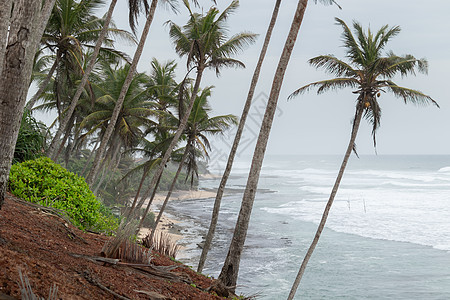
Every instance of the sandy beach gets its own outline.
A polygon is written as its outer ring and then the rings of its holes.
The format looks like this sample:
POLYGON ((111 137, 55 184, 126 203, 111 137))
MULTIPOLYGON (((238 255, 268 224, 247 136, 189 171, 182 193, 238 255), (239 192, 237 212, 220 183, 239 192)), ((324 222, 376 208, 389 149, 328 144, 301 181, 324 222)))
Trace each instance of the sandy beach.
MULTIPOLYGON (((200 190, 181 190, 177 191, 174 191, 171 196, 169 201, 176 201, 192 199, 203 199, 214 198, 216 195, 216 193, 212 191, 200 190)), ((158 225, 156 230, 165 232, 169 235, 173 242, 176 242, 183 238, 176 227, 178 221, 170 218, 163 215, 158 225)), ((158 211, 155 206, 158 205, 158 206, 162 204, 168 192, 158 192, 155 197, 151 206, 151 210, 157 215, 158 211)), ((141 229, 137 237, 142 238, 146 236, 146 235, 150 233, 150 228, 141 228, 141 229)), ((145 201, 144 207, 148 204, 148 200, 145 201)))

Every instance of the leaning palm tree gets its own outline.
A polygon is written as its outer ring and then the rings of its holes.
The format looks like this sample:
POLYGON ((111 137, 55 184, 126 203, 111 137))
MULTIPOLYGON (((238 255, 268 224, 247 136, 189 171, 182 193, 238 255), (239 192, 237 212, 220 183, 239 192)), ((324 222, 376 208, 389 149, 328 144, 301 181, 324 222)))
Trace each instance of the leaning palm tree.
POLYGON ((339 59, 331 55, 318 56, 309 60, 310 64, 317 68, 323 68, 329 73, 336 76, 336 78, 316 82, 303 86, 290 95, 290 99, 315 87, 319 88, 316 93, 320 94, 330 90, 345 88, 350 88, 354 89, 353 93, 357 95, 355 113, 350 140, 337 177, 324 211, 313 241, 306 254, 292 288, 288 299, 293 299, 308 262, 318 242, 324 227, 352 150, 356 153, 355 142, 362 116, 371 123, 374 146, 376 145, 375 135, 380 124, 381 110, 378 100, 382 92, 390 92, 395 96, 402 99, 406 104, 410 103, 424 105, 433 104, 439 107, 437 103, 429 96, 417 90, 402 87, 393 82, 392 78, 397 75, 405 76, 410 75, 415 75, 417 71, 427 73, 427 61, 423 59, 417 59, 411 55, 397 56, 392 52, 382 53, 388 41, 400 33, 400 27, 396 26, 389 28, 387 24, 379 29, 375 34, 369 29, 366 33, 358 22, 352 22, 356 38, 342 19, 336 18, 337 24, 342 26, 343 30, 342 38, 346 49, 348 62, 339 59))
POLYGON ((245 125, 248 114, 250 110, 254 94, 259 77, 261 69, 270 40, 277 18, 281 0, 276 0, 275 6, 272 15, 258 61, 256 65, 247 97, 239 122, 236 134, 228 158, 226 166, 219 185, 213 207, 211 219, 208 231, 199 261, 198 265, 197 272, 201 273, 203 269, 215 232, 218 220, 221 202, 228 179, 230 175, 235 156, 237 152, 239 144, 245 125))
MULTIPOLYGON (((154 103, 148 100, 144 87, 147 77, 142 73, 136 73, 131 82, 127 93, 110 141, 108 145, 110 159, 114 156, 115 149, 129 149, 135 146, 145 135, 144 128, 155 125, 151 118, 154 114, 154 103)), ((128 65, 114 70, 110 65, 104 64, 104 68, 103 73, 98 84, 94 83, 92 85, 97 98, 93 111, 83 119, 80 125, 81 130, 87 130, 86 135, 94 134, 95 132, 99 132, 99 139, 103 136, 113 113, 115 105, 120 94, 121 89, 129 71, 130 66, 128 65)))
MULTIPOLYGON (((275 112, 285 73, 287 67, 293 50, 308 2, 307 0, 299 0, 294 16, 274 77, 268 101, 255 148, 246 186, 244 193, 238 218, 226 259, 223 266, 216 283, 218 286, 217 291, 220 293, 224 292, 225 296, 230 292, 235 292, 239 268, 241 255, 243 251, 252 210, 255 197, 261 169, 274 117, 275 112)), ((336 3, 332 0, 322 0, 326 4, 331 4, 336 3)))
MULTIPOLYGON (((209 158, 208 151, 210 148, 210 144, 208 139, 208 135, 217 135, 222 134, 233 125, 237 124, 237 118, 233 115, 224 115, 212 117, 208 116, 211 109, 208 103, 208 96, 210 98, 212 86, 202 90, 196 98, 194 104, 192 111, 189 117, 185 132, 187 140, 183 155, 179 163, 179 166, 172 182, 166 197, 161 207, 152 231, 150 241, 153 237, 157 226, 160 220, 174 188, 178 178, 184 166, 187 168, 187 174, 186 181, 190 176, 191 187, 193 184, 194 176, 198 177, 198 167, 197 163, 200 158, 204 157, 209 158)), ((144 219, 141 219, 139 227, 141 227, 144 219)))
MULTIPOLYGON (((161 175, 175 145, 181 136, 185 128, 196 97, 200 86, 204 70, 210 68, 215 70, 218 76, 222 67, 244 67, 243 63, 231 57, 238 53, 246 46, 255 42, 256 35, 251 33, 245 32, 237 34, 228 39, 227 34, 226 22, 229 16, 237 9, 239 5, 238 1, 233 1, 221 14, 216 7, 213 7, 204 15, 192 12, 188 1, 184 0, 184 3, 189 12, 190 16, 188 23, 182 27, 170 22, 170 35, 175 45, 176 52, 181 56, 187 56, 187 66, 190 70, 188 72, 195 69, 197 73, 192 93, 186 109, 180 112, 180 121, 179 126, 159 166, 150 183, 150 187, 154 186, 159 176, 161 175)), ((149 204, 144 213, 144 218, 149 210, 149 204)))

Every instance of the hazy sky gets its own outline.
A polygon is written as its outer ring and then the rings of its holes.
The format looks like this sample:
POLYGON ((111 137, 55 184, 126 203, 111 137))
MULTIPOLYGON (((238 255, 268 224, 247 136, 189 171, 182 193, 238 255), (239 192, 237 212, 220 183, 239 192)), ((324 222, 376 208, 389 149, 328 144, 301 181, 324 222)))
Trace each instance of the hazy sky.
MULTIPOLYGON (((354 112, 355 96, 349 89, 318 96, 313 91, 287 102, 287 96, 297 88, 313 81, 329 78, 324 72, 311 67, 306 63, 309 58, 323 54, 333 54, 344 59, 344 52, 341 46, 341 27, 335 24, 334 17, 340 17, 350 26, 353 19, 359 21, 365 28, 369 25, 375 31, 385 24, 400 25, 402 32, 387 45, 386 50, 392 50, 399 55, 409 53, 419 58, 426 57, 429 62, 429 74, 395 80, 397 84, 417 89, 433 97, 440 105, 440 109, 433 106, 421 107, 406 105, 401 100, 389 94, 383 94, 379 99, 382 110, 381 126, 377 135, 377 154, 450 154, 450 108, 446 88, 450 67, 450 17, 450 1, 431 0, 426 2, 415 0, 338 0, 342 10, 334 6, 326 6, 309 1, 298 39, 287 70, 279 101, 279 110, 273 126, 267 154, 343 154, 350 136, 351 122, 354 112)), ((239 116, 248 91, 249 85, 273 8, 275 0, 242 0, 238 12, 229 19, 230 35, 242 31, 249 31, 260 34, 257 42, 236 58, 246 63, 247 69, 225 69, 218 79, 212 71, 206 71, 202 86, 214 85, 211 103, 216 114, 232 113, 239 116)), ((138 70, 149 71, 152 56, 161 61, 172 59, 178 60, 178 73, 181 78, 186 69, 185 60, 176 55, 168 35, 168 27, 163 24, 169 19, 182 26, 187 20, 187 12, 181 4, 179 15, 161 7, 157 11, 138 70)), ((298 1, 284 0, 281 5, 279 17, 255 94, 269 94, 274 72, 298 1)), ((365 121, 357 140, 359 154, 374 154, 370 128, 365 121)), ((256 118, 262 106, 258 97, 256 109, 250 122, 250 128, 246 132, 246 153, 250 153, 254 146, 248 144, 257 134, 256 118)), ((128 29, 128 9, 125 1, 120 1, 113 17, 118 27, 128 29)), ((203 10, 207 11, 212 1, 202 0, 203 10)), ((232 1, 217 0, 221 9, 232 1)), ((121 47, 132 55, 134 47, 121 47)), ((139 27, 143 26, 145 20, 141 19, 139 27)), ((222 144, 216 144, 220 149, 222 144)))

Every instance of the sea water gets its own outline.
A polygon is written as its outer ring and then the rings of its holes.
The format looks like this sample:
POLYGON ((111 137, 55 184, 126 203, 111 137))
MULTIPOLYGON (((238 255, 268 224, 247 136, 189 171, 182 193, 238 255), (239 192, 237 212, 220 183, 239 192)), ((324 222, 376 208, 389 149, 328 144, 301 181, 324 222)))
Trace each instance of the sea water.
MULTIPOLYGON (((309 263, 297 293, 297 299, 450 299, 450 156, 363 156, 359 158, 352 156, 349 162, 326 225, 318 245, 309 263)), ((269 156, 265 160, 260 179, 247 238, 240 266, 237 292, 246 295, 259 294, 259 299, 286 299, 305 253, 313 238, 336 177, 341 162, 342 156, 269 156)), ((234 166, 228 187, 236 190, 224 197, 217 232, 204 270, 205 274, 217 277, 227 252, 242 198, 242 191, 245 187, 250 161, 241 159, 234 166)), ((198 245, 207 231, 214 199, 192 200, 171 202, 171 213, 182 221, 185 249, 181 260, 196 268, 201 250, 198 245)), ((200 180, 200 188, 217 188, 220 179, 200 180)), ((222 166, 217 164, 212 173, 221 174, 222 166)))

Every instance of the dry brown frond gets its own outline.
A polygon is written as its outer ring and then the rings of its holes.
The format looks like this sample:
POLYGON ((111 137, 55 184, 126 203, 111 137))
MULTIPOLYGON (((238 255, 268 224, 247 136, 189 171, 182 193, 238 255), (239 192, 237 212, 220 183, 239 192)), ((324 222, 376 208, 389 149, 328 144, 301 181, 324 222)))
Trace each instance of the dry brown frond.
POLYGON ((137 222, 133 221, 126 224, 121 224, 117 232, 116 236, 107 241, 103 247, 102 252, 102 256, 109 258, 119 259, 127 262, 149 264, 152 258, 151 250, 145 248, 135 242, 132 238, 136 232, 137 226, 137 222))
POLYGON ((171 238, 169 234, 163 231, 156 231, 153 237, 152 241, 150 241, 150 233, 142 239, 142 244, 147 248, 152 248, 159 253, 165 255, 169 257, 176 258, 176 256, 181 247, 181 246, 176 244, 171 238))

